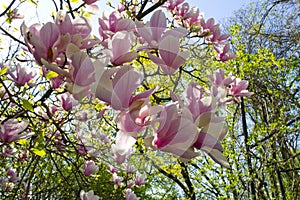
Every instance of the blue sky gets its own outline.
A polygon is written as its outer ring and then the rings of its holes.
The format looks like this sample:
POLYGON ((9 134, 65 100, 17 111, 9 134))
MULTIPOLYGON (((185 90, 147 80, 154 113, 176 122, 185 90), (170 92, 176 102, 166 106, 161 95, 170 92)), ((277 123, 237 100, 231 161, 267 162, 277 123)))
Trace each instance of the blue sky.
POLYGON ((243 6, 243 5, 247 5, 250 1, 250 0, 204 0, 186 0, 190 5, 191 6, 195 6, 199 8, 200 12, 203 12, 206 20, 207 18, 213 17, 218 21, 224 18, 229 17, 232 15, 233 11, 237 10, 243 6))
MULTIPOLYGON (((183 2, 185 2, 189 3, 190 7, 194 7, 195 6, 199 8, 200 12, 203 12, 206 20, 207 19, 213 17, 218 21, 224 18, 229 17, 231 16, 234 11, 240 9, 243 5, 247 5, 251 0, 186 0, 183 2)), ((105 2, 105 0, 99 0, 97 4, 99 5, 100 9, 106 8, 106 6, 103 6, 103 2, 105 2)), ((112 5, 118 5, 114 2, 119 2, 119 0, 111 0, 112 5)))

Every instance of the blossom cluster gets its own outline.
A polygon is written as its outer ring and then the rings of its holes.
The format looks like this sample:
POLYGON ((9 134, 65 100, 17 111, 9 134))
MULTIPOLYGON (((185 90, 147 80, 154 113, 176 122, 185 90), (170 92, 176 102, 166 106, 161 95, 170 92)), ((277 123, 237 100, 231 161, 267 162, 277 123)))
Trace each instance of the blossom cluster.
MULTIPOLYGON (((107 110, 113 110, 117 115, 114 119, 118 129, 113 143, 104 135, 95 136, 103 142, 111 144, 111 151, 113 159, 116 165, 122 165, 123 170, 133 174, 134 180, 127 184, 126 199, 137 199, 131 190, 134 186, 138 187, 144 184, 146 175, 134 170, 126 161, 131 154, 138 139, 142 139, 147 148, 171 153, 182 160, 187 161, 200 155, 199 150, 206 152, 214 161, 230 169, 230 166, 223 154, 221 143, 227 132, 225 117, 221 115, 227 104, 240 101, 242 96, 249 96, 253 94, 247 90, 248 82, 230 75, 226 79, 224 71, 218 70, 213 74, 208 75, 210 80, 209 89, 205 90, 196 82, 189 82, 182 97, 170 92, 171 102, 158 104, 152 103, 151 98, 159 88, 155 87, 139 92, 144 80, 144 74, 138 71, 132 63, 142 55, 152 62, 153 66, 157 66, 160 75, 169 76, 176 74, 189 58, 189 52, 182 47, 181 43, 189 33, 196 34, 212 44, 218 55, 218 60, 227 61, 235 57, 229 50, 228 35, 221 33, 219 24, 215 24, 214 19, 205 20, 198 8, 189 8, 189 4, 181 0, 167 0, 164 6, 178 22, 181 27, 169 28, 168 20, 163 10, 155 11, 148 22, 138 21, 125 17, 123 5, 111 13, 104 13, 98 20, 98 37, 91 35, 92 26, 89 20, 83 16, 73 19, 64 11, 58 11, 54 22, 50 22, 43 24, 34 24, 28 27, 24 22, 21 26, 21 32, 29 53, 33 56, 37 65, 41 67, 42 74, 50 83, 52 90, 66 89, 56 98, 60 103, 60 108, 53 105, 42 115, 43 119, 49 119, 49 114, 55 115, 58 110, 69 112, 84 99, 97 100, 107 107, 96 117, 101 118, 107 110), (89 53, 91 49, 100 49, 97 56, 93 56, 89 53)), ((15 119, 9 119, 0 125, 0 142, 4 145, 31 137, 34 133, 27 130, 28 122, 15 119)), ((7 73, 18 87, 26 86, 31 87, 34 79, 38 76, 36 72, 18 64, 13 68, 9 68, 7 73)), ((83 173, 86 177, 93 176, 99 169, 92 151, 84 137, 78 137, 78 151, 83 157, 89 155, 88 159, 84 162, 83 173)), ((117 169, 113 165, 109 170, 116 188, 122 186, 123 179, 117 173, 117 169)), ((63 150, 65 145, 62 136, 58 132, 50 136, 56 143, 57 149, 63 150)), ((15 172, 11 170, 7 172, 9 179, 1 179, 1 184, 20 181, 15 172)), ((91 189, 89 192, 81 191, 80 199, 100 199, 91 189)), ((84 113, 76 119, 83 122, 88 118, 87 113, 84 113)), ((86 4, 91 5, 97 0, 84 0, 86 4)), ((3 94, 1 98, 9 98, 3 94)))

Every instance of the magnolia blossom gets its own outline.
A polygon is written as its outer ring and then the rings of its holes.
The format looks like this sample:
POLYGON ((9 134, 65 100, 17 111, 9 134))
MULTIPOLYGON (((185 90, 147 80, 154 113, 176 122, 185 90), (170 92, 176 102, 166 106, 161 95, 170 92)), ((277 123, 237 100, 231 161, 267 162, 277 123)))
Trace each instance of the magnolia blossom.
POLYGON ((89 176, 93 173, 99 170, 99 167, 93 162, 95 161, 90 160, 88 162, 87 160, 84 164, 84 174, 85 176, 89 176))
MULTIPOLYGON (((167 31, 167 20, 165 14, 160 10, 156 10, 158 11, 155 11, 151 18, 149 23, 145 24, 145 25, 139 22, 136 23, 137 29, 137 33, 138 33, 140 37, 140 41, 142 41, 146 42, 146 45, 139 49, 143 50, 144 49, 156 49, 158 48, 160 43, 164 38, 164 37, 171 36, 176 37, 178 40, 187 33, 187 30, 183 28, 178 28, 172 29, 167 31)), ((178 51, 180 49, 177 49, 177 53, 178 51)))
POLYGON ((126 200, 137 200, 140 198, 137 198, 135 194, 129 189, 127 189, 126 192, 126 200))
POLYGON ((117 172, 117 170, 114 166, 110 165, 109 168, 109 170, 106 170, 111 174, 113 174, 117 172))
POLYGON ((195 122, 199 116, 204 113, 211 112, 213 112, 217 106, 216 103, 217 102, 215 98, 210 96, 204 96, 204 93, 201 87, 196 83, 194 82, 190 82, 184 94, 185 100, 186 103, 189 110, 192 113, 193 119, 195 122))
POLYGON ((18 9, 17 10, 16 8, 12 10, 11 17, 13 19, 23 19, 24 17, 25 16, 21 14, 18 9))
POLYGON ((208 74, 208 78, 209 77, 211 82, 216 86, 218 87, 222 87, 225 86, 225 87, 232 83, 235 79, 235 77, 230 74, 231 75, 227 75, 229 76, 225 78, 225 74, 223 70, 222 69, 218 69, 214 74, 208 74))
POLYGON ((2 125, 0 127, 0 139, 2 143, 8 143, 12 142, 32 136, 32 133, 30 133, 18 134, 20 133, 26 129, 28 125, 28 123, 24 121, 20 122, 18 120, 14 119, 9 119, 2 125))
POLYGON ((134 173, 135 169, 133 165, 126 163, 123 164, 123 168, 127 173, 131 174, 134 173))
POLYGON ((143 75, 135 71, 132 67, 128 66, 124 66, 119 69, 113 69, 105 70, 102 74, 100 79, 98 82, 97 88, 95 94, 99 99, 107 103, 114 109, 123 111, 130 107, 133 103, 145 98, 151 95, 154 89, 133 96, 133 92, 135 91, 142 81, 143 75), (113 80, 111 77, 114 75, 113 80))
POLYGON ((7 172, 7 174, 9 177, 8 181, 14 183, 15 183, 21 180, 21 178, 17 176, 17 175, 14 169, 9 169, 7 172))
POLYGON ((146 145, 153 149, 158 149, 163 151, 172 153, 180 157, 184 155, 189 148, 194 144, 197 138, 197 126, 193 123, 193 119, 191 113, 184 106, 182 112, 183 113, 178 113, 178 109, 175 104, 171 104, 165 106, 163 110, 160 113, 160 117, 152 121, 152 125, 154 132, 154 136, 148 136, 145 140, 146 145))
POLYGON ((24 22, 21 26, 21 33, 27 45, 29 50, 34 56, 36 61, 39 65, 43 65, 42 59, 50 63, 55 62, 62 65, 66 62, 65 58, 63 54, 66 50, 67 46, 71 43, 81 49, 86 49, 90 48, 99 43, 99 40, 95 39, 91 39, 90 34, 92 29, 90 23, 87 18, 82 17, 76 18, 73 22, 70 18, 65 12, 59 11, 55 20, 55 23, 49 22, 44 25, 38 24, 31 25, 28 29, 24 22))
POLYGON ((115 185, 114 184, 115 188, 115 189, 122 185, 123 177, 118 176, 115 172, 112 177, 112 181, 115 185))
MULTIPOLYGON (((135 139, 132 137, 127 137, 127 141, 126 139, 122 141, 121 140, 117 138, 116 141, 119 143, 115 144, 112 144, 111 147, 112 152, 114 156, 114 159, 116 163, 120 164, 124 163, 127 158, 131 155, 130 147, 135 143, 135 139), (121 144, 119 144, 120 141, 126 143, 127 143, 127 145, 121 144)), ((117 136, 118 138, 118 135, 122 135, 119 131, 117 136)), ((123 135, 126 136, 126 134, 123 135)))
POLYGON ((23 86, 24 85, 34 78, 36 76, 36 72, 32 70, 31 70, 27 67, 21 67, 21 65, 19 64, 17 64, 15 69, 15 73, 11 70, 8 71, 9 74, 17 85, 19 86, 23 86))
POLYGON ((173 74, 178 68, 184 64, 189 55, 188 51, 185 51, 179 52, 180 47, 180 43, 179 38, 170 35, 161 40, 158 47, 160 57, 155 56, 149 53, 148 54, 149 58, 155 63, 160 66, 164 73, 167 74, 173 74))
POLYGON ((95 195, 93 190, 91 190, 87 192, 86 192, 82 190, 81 189, 80 195, 80 199, 83 200, 99 200, 99 196, 95 195))
POLYGON ((77 103, 73 97, 72 99, 72 96, 68 93, 63 93, 65 94, 58 95, 57 98, 61 103, 62 104, 62 108, 67 111, 70 111, 73 107, 74 106, 78 105, 77 104, 77 103))
POLYGON ((144 184, 145 182, 146 174, 144 173, 142 174, 138 171, 137 171, 135 179, 135 185, 140 186, 144 184))
POLYGON ((171 11, 178 7, 180 4, 184 2, 184 0, 167 0, 164 5, 167 9, 171 10, 171 11))
POLYGON ((151 119, 154 119, 154 115, 161 110, 160 106, 151 106, 149 96, 155 91, 155 87, 154 89, 146 91, 146 92, 136 95, 132 100, 132 102, 129 108, 125 110, 120 113, 117 119, 118 129, 119 127, 122 131, 129 132, 139 132, 145 129, 150 123, 151 119))
POLYGON ((214 46, 216 51, 217 51, 218 55, 218 59, 222 61, 223 62, 225 62, 234 58, 236 58, 236 55, 230 52, 229 53, 230 48, 230 44, 228 43, 227 42, 224 46, 223 44, 221 49, 216 46, 216 45, 214 46))
POLYGON ((90 33, 91 35, 92 27, 90 21, 86 18, 81 16, 73 20, 72 21, 68 14, 67 15, 65 11, 59 11, 56 16, 55 23, 57 26, 61 35, 62 46, 65 47, 65 43, 68 45, 70 42, 78 47, 78 48, 83 49, 87 49, 92 48, 92 47, 100 42, 97 38, 92 39, 90 33))
POLYGON ((130 37, 130 33, 123 31, 122 32, 118 32, 111 38, 113 39, 108 39, 108 50, 104 52, 111 57, 111 63, 115 65, 121 65, 126 62, 129 62, 133 60, 137 57, 137 53, 135 52, 130 52, 131 44, 132 42, 130 37))
POLYGON ((223 149, 220 143, 224 138, 228 131, 224 118, 220 117, 216 117, 214 113, 206 113, 199 116, 199 117, 196 122, 201 129, 201 131, 198 136, 197 140, 194 144, 193 146, 198 149, 200 149, 204 151, 216 162, 228 168, 230 167, 226 158, 222 155, 223 149))
POLYGON ((112 38, 115 33, 122 31, 127 31, 127 32, 131 31, 135 29, 135 23, 130 19, 123 19, 118 11, 114 11, 109 14, 105 12, 103 12, 103 16, 100 18, 98 20, 100 26, 99 27, 99 33, 102 38, 102 40, 101 44, 106 47, 107 47, 107 40, 108 38, 112 38))
POLYGON ((61 44, 60 37, 60 33, 58 28, 54 23, 50 22, 49 22, 42 26, 38 24, 33 25, 28 28, 24 23, 21 26, 21 31, 22 35, 24 38, 29 50, 33 55, 35 59, 38 64, 42 65, 41 60, 42 58, 50 62, 54 61, 59 55, 62 51, 61 47, 60 49, 61 44))
POLYGON ((239 79, 241 78, 236 78, 233 83, 229 84, 231 85, 231 88, 229 90, 229 94, 231 94, 236 100, 240 102, 240 97, 244 96, 248 97, 246 96, 250 96, 254 93, 248 91, 247 89, 248 85, 248 81, 244 80, 239 79))

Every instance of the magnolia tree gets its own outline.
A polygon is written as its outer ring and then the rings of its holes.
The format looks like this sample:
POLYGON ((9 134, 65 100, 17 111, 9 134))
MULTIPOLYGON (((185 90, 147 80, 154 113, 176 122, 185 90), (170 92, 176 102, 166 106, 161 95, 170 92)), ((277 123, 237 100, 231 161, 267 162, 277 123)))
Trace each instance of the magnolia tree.
MULTIPOLYGON (((97 16, 97 12, 105 2, 93 0, 76 1, 62 0, 53 1, 53 19, 39 23, 31 24, 22 19, 20 26, 12 31, 13 24, 24 17, 21 9, 27 2, 14 0, 6 3, 0 14, 1 23, 2 39, 10 41, 1 52, 2 60, 0 67, 0 107, 0 133, 1 165, 0 187, 1 195, 7 198, 58 198, 77 197, 86 200, 104 198, 104 194, 110 192, 121 198, 138 199, 134 191, 147 182, 147 176, 155 176, 146 161, 151 161, 153 155, 159 155, 165 163, 173 156, 185 163, 201 155, 201 150, 211 157, 215 162, 225 167, 230 168, 222 149, 221 143, 227 132, 226 121, 226 105, 239 102, 244 96, 252 95, 247 90, 248 82, 232 75, 228 75, 221 69, 207 75, 207 79, 201 83, 189 72, 198 71, 196 67, 188 63, 190 46, 197 47, 210 58, 225 62, 235 57, 230 51, 229 36, 221 33, 219 24, 215 24, 214 19, 206 20, 197 7, 192 7, 182 0, 136 1, 120 1, 118 5, 110 5, 113 11, 97 16), (92 14, 98 17, 98 23, 88 20, 92 14), (96 187, 97 183, 101 183, 102 187, 96 187)), ((31 1, 37 8, 43 4, 31 1)))

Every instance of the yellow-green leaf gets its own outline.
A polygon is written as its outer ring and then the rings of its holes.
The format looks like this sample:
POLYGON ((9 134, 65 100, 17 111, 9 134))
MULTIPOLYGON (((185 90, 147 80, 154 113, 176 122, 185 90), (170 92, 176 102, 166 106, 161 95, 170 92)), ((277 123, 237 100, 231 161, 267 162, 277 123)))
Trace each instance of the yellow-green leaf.
POLYGON ((31 102, 25 99, 22 99, 22 104, 25 109, 30 111, 33 112, 34 112, 33 106, 31 102))
POLYGON ((8 70, 8 67, 4 67, 4 68, 0 70, 0 75, 4 75, 8 70))
POLYGON ((38 155, 38 156, 42 157, 46 155, 46 153, 45 149, 41 149, 33 148, 32 150, 34 154, 38 155))
POLYGON ((57 74, 57 73, 53 71, 49 71, 46 75, 46 79, 51 79, 56 77, 60 74, 57 74))
POLYGON ((21 145, 26 145, 26 139, 21 139, 17 142, 21 145))

